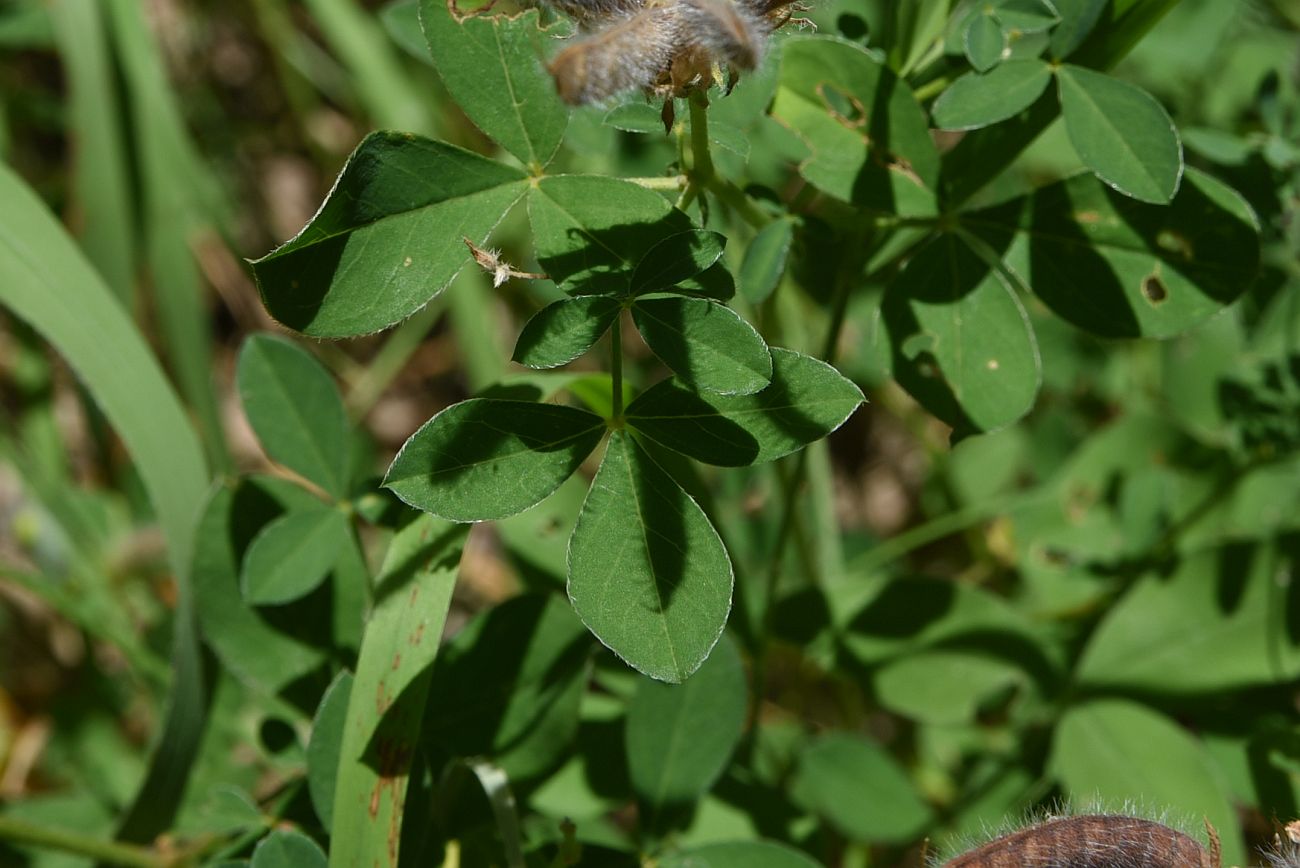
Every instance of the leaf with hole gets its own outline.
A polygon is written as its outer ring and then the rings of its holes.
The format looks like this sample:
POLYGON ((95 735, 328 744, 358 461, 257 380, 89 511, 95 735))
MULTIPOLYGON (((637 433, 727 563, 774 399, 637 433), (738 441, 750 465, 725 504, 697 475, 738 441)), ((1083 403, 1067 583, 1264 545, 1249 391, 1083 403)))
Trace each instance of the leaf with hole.
POLYGON ((285 339, 269 335, 253 335, 247 339, 239 355, 237 380, 241 401, 249 422, 269 457, 315 483, 336 499, 346 494, 349 454, 349 434, 346 414, 333 379, 321 364, 307 352, 285 339))
POLYGON ((550 38, 540 27, 538 10, 528 9, 517 15, 489 14, 487 7, 462 15, 455 8, 455 0, 421 0, 419 18, 436 69, 451 95, 473 123, 533 171, 544 169, 557 151, 568 123, 568 110, 558 96, 553 82, 541 65, 550 38))
POLYGON ((861 390, 828 364, 787 349, 772 348, 773 375, 770 385, 753 395, 729 396, 700 393, 673 379, 662 382, 643 393, 627 407, 626 418, 630 427, 664 446, 705 463, 723 466, 740 466, 774 460, 821 439, 843 424, 864 400, 861 390))
POLYGON ((933 121, 942 129, 965 130, 981 128, 1015 116, 1036 102, 1046 89, 1053 75, 1050 66, 1038 59, 1017 59, 1000 64, 985 74, 973 72, 961 76, 939 96, 932 108, 933 121))
POLYGON ((240 579, 244 599, 251 605, 279 605, 302 597, 320 585, 333 567, 349 531, 346 517, 339 509, 316 507, 288 513, 274 520, 263 528, 252 541, 244 557, 240 579))
POLYGON ((410 506, 452 521, 471 522, 504 518, 534 506, 558 488, 596 447, 605 431, 605 421, 592 413, 561 405, 489 398, 467 400, 438 413, 408 439, 388 470, 384 484, 410 506))
POLYGON ((1063 116, 1069 138, 1080 158, 1098 177, 1120 192, 1142 201, 1158 204, 1168 203, 1178 190, 1183 171, 1182 147, 1177 131, 1168 114, 1156 99, 1141 89, 1102 73, 1067 64, 1056 70, 1063 116))
POLYGON ((632 317, 637 328, 652 351, 686 383, 707 391, 731 395, 746 395, 758 392, 771 382, 772 364, 769 348, 756 330, 733 311, 718 303, 702 299, 673 297, 639 299, 632 305, 632 317))
POLYGON ((471 257, 461 239, 465 236, 482 245, 493 228, 529 188, 524 172, 448 144, 398 132, 375 132, 356 148, 320 210, 297 236, 252 264, 266 309, 282 324, 314 337, 351 337, 379 331, 410 316, 443 290, 471 257))
POLYGON ((513 356, 514 361, 532 368, 544 369, 557 367, 570 363, 591 349, 616 321, 622 308, 617 300, 602 296, 584 296, 576 298, 559 300, 542 309, 525 323, 517 340, 513 356))
POLYGON ((696 803, 722 775, 741 737, 749 702, 745 671, 734 641, 724 636, 695 674, 679 685, 641 680, 628 706, 625 736, 629 778, 651 825, 667 811, 696 803))
POLYGON ((902 386, 936 416, 966 433, 993 430, 1014 422, 1032 407, 1041 382, 1041 366, 1036 342, 1025 311, 999 270, 985 262, 959 238, 949 234, 936 238, 915 254, 903 272, 888 286, 880 308, 894 376, 902 386))
POLYGON ((934 196, 939 174, 939 159, 924 112, 909 87, 891 69, 856 44, 833 38, 795 35, 783 43, 779 88, 771 108, 772 115, 805 143, 812 153, 799 167, 803 178, 836 198, 877 211, 896 213, 905 216, 930 216, 936 211, 934 196))
POLYGON ((1243 293, 1253 281, 1260 262, 1258 223, 1248 204, 1234 190, 1203 174, 1190 169, 1175 199, 1166 207, 1145 204, 1115 192, 1090 175, 1080 175, 999 206, 963 215, 961 223, 1002 254, 1008 266, 1059 316, 1079 327, 1105 337, 1172 337, 1214 316, 1243 293))
POLYGON ((696 502, 622 430, 612 433, 602 464, 592 484, 570 541, 568 563, 568 593, 576 612, 598 639, 634 668, 650 677, 674 683, 683 681, 699 668, 721 635, 730 609, 733 579, 730 560, 718 534, 696 502))

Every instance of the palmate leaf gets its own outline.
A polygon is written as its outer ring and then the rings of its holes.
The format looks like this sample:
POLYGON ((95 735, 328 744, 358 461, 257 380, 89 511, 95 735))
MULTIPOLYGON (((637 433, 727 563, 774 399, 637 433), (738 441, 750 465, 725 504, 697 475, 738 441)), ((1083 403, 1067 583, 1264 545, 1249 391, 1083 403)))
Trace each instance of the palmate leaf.
POLYGON ((699 668, 721 635, 730 609, 733 580, 731 563, 720 537, 696 502, 623 431, 615 431, 570 539, 568 558, 568 594, 578 615, 597 638, 635 669, 659 681, 682 682, 699 668))
POLYGON ((504 518, 532 507, 556 490, 595 448, 605 431, 605 420, 589 412, 561 405, 512 400, 480 398, 463 401, 437 414, 408 439, 388 470, 384 485, 411 506, 450 521, 471 522, 504 518))
POLYGON ((1165 207, 1142 203, 1111 190, 1091 175, 1079 175, 1000 206, 962 215, 962 225, 1002 253, 1008 266, 1057 314, 1078 327, 1105 337, 1172 337, 1204 321, 1241 295, 1252 284, 1259 262, 1258 224, 1249 206, 1236 192, 1206 175, 1189 169, 1177 197, 1165 207))
POLYGON ((647 390, 627 407, 626 421, 633 429, 664 446, 705 463, 723 466, 742 466, 777 459, 828 435, 842 424, 865 399, 858 387, 826 363, 786 349, 772 348, 773 375, 770 385, 753 395, 726 396, 697 392, 675 380, 664 381, 647 390))
POLYGON ((1036 342, 1025 312, 1004 278, 958 238, 948 234, 933 240, 913 257, 908 266, 888 287, 881 308, 895 379, 932 413, 961 431, 986 431, 1002 427, 1021 417, 1032 407, 1041 381, 1041 366, 1036 342))
POLYGON ((561 101, 552 80, 540 64, 548 37, 540 30, 538 10, 529 9, 516 16, 452 12, 454 0, 420 0, 420 21, 434 64, 449 92, 469 118, 484 132, 537 174, 553 159, 568 123, 568 109, 561 101))
POLYGON ((677 297, 638 299, 632 306, 633 320, 646 343, 683 381, 701 389, 722 394, 743 395, 756 393, 768 385, 772 374, 771 355, 765 342, 755 329, 729 308, 708 300, 677 297))
MULTIPOLYGON (((625 180, 606 176, 544 176, 529 193, 528 208, 537 256, 549 277, 567 291, 576 294, 627 294, 631 288, 629 276, 652 248, 669 237, 696 230, 689 217, 655 192, 625 180)), ((724 300, 734 296, 734 280, 719 261, 699 274, 679 282, 674 291, 724 300)))
POLYGON ((376 332, 408 317, 444 289, 471 257, 461 239, 465 236, 480 244, 529 187, 523 172, 454 146, 408 134, 378 132, 366 137, 353 153, 325 203, 299 235, 252 264, 266 308, 280 323, 315 337, 348 337, 376 332))
POLYGON ((909 87, 888 67, 855 44, 834 38, 795 36, 783 45, 780 85, 772 106, 772 115, 803 139, 812 155, 799 166, 804 179, 837 198, 874 210, 909 216, 928 216, 935 212, 934 192, 939 176, 939 157, 924 113, 909 87))

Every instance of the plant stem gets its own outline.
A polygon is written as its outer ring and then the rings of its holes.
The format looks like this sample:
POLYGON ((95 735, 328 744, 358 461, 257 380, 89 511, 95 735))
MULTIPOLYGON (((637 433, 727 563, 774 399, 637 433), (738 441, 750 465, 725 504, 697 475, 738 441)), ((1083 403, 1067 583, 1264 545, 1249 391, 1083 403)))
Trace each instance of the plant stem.
POLYGON ((621 310, 610 331, 611 363, 611 382, 612 422, 620 423, 623 415, 622 356, 621 339, 622 313, 621 310))
POLYGON ((683 174, 664 177, 638 177, 626 178, 626 180, 649 189, 663 191, 683 190, 687 183, 687 178, 683 174))
POLYGON ((715 171, 711 156, 707 114, 708 101, 704 93, 696 90, 688 101, 691 126, 691 144, 693 163, 690 173, 691 182, 702 187, 708 186, 714 177, 715 171))
POLYGON ((149 849, 136 845, 98 839, 73 832, 34 824, 9 816, 0 815, 0 841, 21 845, 60 851, 89 858, 105 864, 130 868, 168 868, 173 862, 149 849))

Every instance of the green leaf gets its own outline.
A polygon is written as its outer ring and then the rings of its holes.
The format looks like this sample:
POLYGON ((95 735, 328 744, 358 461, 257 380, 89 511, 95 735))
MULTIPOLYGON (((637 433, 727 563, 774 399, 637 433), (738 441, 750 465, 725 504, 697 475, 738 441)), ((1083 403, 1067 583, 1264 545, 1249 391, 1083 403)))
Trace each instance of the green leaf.
POLYGON ((542 68, 541 59, 546 54, 548 38, 540 28, 538 11, 530 8, 517 15, 487 14, 487 6, 463 16, 453 12, 450 0, 421 0, 420 20, 434 64, 449 92, 472 122, 537 174, 549 163, 562 141, 568 121, 568 110, 561 101, 550 75, 542 68))
POLYGON ((1116 806, 1131 803, 1155 804, 1186 817, 1204 818, 1218 830, 1223 843, 1223 865, 1243 864, 1245 852, 1236 815, 1217 782, 1217 774, 1201 745, 1188 733, 1158 713, 1128 700, 1098 700, 1069 708, 1056 727, 1049 763, 1070 798, 1100 800, 1116 806))
POLYGON ((1002 27, 991 14, 980 12, 971 16, 964 33, 963 44, 966 55, 972 66, 979 72, 985 72, 991 69, 1004 58, 1007 48, 1007 39, 1002 27))
POLYGON ((340 757, 333 816, 330 859, 332 868, 398 868, 400 838, 393 833, 401 827, 412 758, 415 752, 430 679, 448 612, 469 525, 451 525, 421 515, 394 536, 375 584, 375 605, 365 629, 348 707, 340 757))
POLYGON ((335 792, 347 710, 354 678, 346 669, 338 674, 322 696, 315 714, 306 750, 307 780, 310 799, 317 816, 327 832, 332 827, 335 792))
POLYGON ((1045 0, 999 0, 993 10, 993 14, 1005 30, 1018 32, 1022 34, 1038 33, 1049 29, 1060 20, 1054 6, 1045 0))
POLYGON ((634 294, 666 289, 696 276, 715 264, 722 257, 726 244, 726 237, 719 233, 700 230, 692 230, 667 237, 657 243, 647 251, 636 265, 631 278, 630 291, 634 294))
POLYGON ((727 395, 749 395, 764 389, 771 382, 772 362, 768 347, 756 330, 733 311, 718 303, 702 299, 674 298, 640 299, 632 306, 632 318, 646 343, 683 381, 700 389, 727 395))
POLYGON ((1105 182, 1124 194, 1143 201, 1158 204, 1168 203, 1178 190, 1183 171, 1182 146, 1172 120, 1157 100, 1141 89, 1104 74, 1072 65, 1062 65, 1057 72, 1062 111, 1070 140, 1082 161, 1105 182))
POLYGON ((662 868, 819 868, 819 863, 800 851, 775 841, 748 840, 706 844, 663 857, 656 862, 662 868))
POLYGON ((469 399, 438 413, 408 439, 388 470, 384 484, 411 506, 452 521, 479 521, 504 518, 534 506, 558 488, 596 447, 605 431, 605 421, 592 413, 561 405, 497 399, 469 399))
POLYGON ((1161 695, 1203 694, 1293 681, 1300 676, 1300 641, 1287 623, 1286 611, 1294 608, 1293 599, 1273 579, 1282 568, 1274 549, 1241 543, 1189 555, 1172 575, 1152 574, 1141 578, 1107 614, 1085 648, 1077 670, 1080 683, 1161 695))
POLYGON ((780 85, 772 106, 772 115, 805 142, 813 154, 799 167, 803 177, 832 196, 877 211, 913 216, 929 216, 936 212, 934 197, 939 175, 939 156, 930 135, 926 116, 907 84, 890 69, 856 44, 828 37, 794 36, 783 42, 780 85))
POLYGON ((772 348, 773 373, 771 383, 757 394, 742 396, 702 395, 674 380, 663 381, 642 394, 627 407, 626 420, 631 427, 660 444, 702 462, 722 466, 742 466, 778 459, 828 435, 842 424, 865 399, 859 388, 828 364, 787 349, 772 348))
POLYGON ((1258 226, 1249 206, 1229 187, 1190 169, 1176 197, 1168 207, 1149 206, 1111 191, 1091 176, 1082 175, 1041 189, 1028 196, 988 210, 963 215, 962 222, 1003 253, 1007 263, 1055 313, 1082 329, 1107 337, 1172 337, 1211 317, 1242 294, 1253 281, 1259 261, 1258 226))
POLYGON ((591 349, 617 319, 622 308, 617 300, 601 296, 585 296, 577 298, 559 300, 549 305, 530 318, 521 331, 513 355, 513 360, 529 367, 541 369, 559 367, 573 361, 591 349))
POLYGON ((660 109, 643 102, 631 102, 617 106, 606 113, 602 121, 604 125, 629 132, 646 134, 661 133, 665 130, 660 109))
POLYGON ((481 245, 498 222, 529 187, 523 172, 451 145, 408 134, 379 132, 367 136, 352 154, 325 203, 305 228, 293 239, 252 264, 267 310, 284 325, 315 337, 346 337, 371 333, 386 328, 414 313, 445 288, 470 258, 463 236, 481 245))
POLYGON ((982 702, 1025 679, 1017 667, 1000 659, 983 655, 972 649, 949 650, 937 649, 906 656, 889 662, 872 675, 872 687, 881 705, 898 714, 924 723, 942 726, 957 726, 972 722, 982 702))
POLYGON ((894 376, 902 386, 936 416, 964 432, 988 431, 1005 426, 1023 416, 1033 406, 1041 381, 1041 366, 1036 343, 1027 315, 1003 276, 954 235, 945 233, 916 253, 905 270, 888 286, 881 308, 885 335, 889 343, 894 376))
POLYGON ((444 648, 435 667, 429 691, 437 699, 427 707, 422 736, 432 748, 463 757, 487 757, 514 781, 526 780, 550 769, 566 754, 579 725, 579 707, 584 693, 593 642, 569 605, 556 594, 518 596, 476 617, 444 648))
POLYGON ((348 482, 349 436, 347 417, 333 380, 325 368, 308 353, 285 339, 269 335, 252 335, 245 343, 239 355, 237 379, 241 400, 248 420, 269 457, 315 483, 335 498, 345 496, 348 482))
POLYGON ((1054 5, 1061 20, 1052 31, 1050 45, 1052 57, 1057 60, 1065 59, 1079 47, 1091 32, 1108 4, 1108 0, 1054 0, 1054 5))
POLYGON ((741 737, 748 705, 745 670, 734 641, 724 637, 698 671, 682 684, 665 684, 642 679, 628 706, 625 734, 629 775, 634 790, 652 821, 666 811, 694 804, 722 775, 741 737))
POLYGON ((786 219, 778 219, 769 223, 758 232, 747 247, 738 278, 740 292, 751 304, 757 306, 767 299, 776 289, 784 275, 794 232, 793 221, 786 219))
MULTIPOLYGON (((583 294, 626 294, 629 289, 629 276, 636 264, 658 243, 674 235, 695 230, 689 217, 655 192, 628 181, 606 176, 543 176, 529 195, 528 207, 538 259, 551 279, 567 291, 583 294)), ((682 282, 677 290, 724 300, 734 295, 734 283, 720 262, 696 277, 682 282)))
POLYGON ((250 868, 325 868, 327 861, 325 854, 313 840, 300 832, 288 829, 276 829, 259 843, 253 853, 250 868))
POLYGON ((240 581, 243 598, 252 605, 277 605, 300 598, 318 586, 333 567, 349 531, 346 516, 337 509, 319 507, 285 514, 264 527, 253 540, 244 558, 240 581))
POLYGON ((264 477, 251 477, 214 491, 198 525, 193 560, 193 577, 196 609, 204 638, 224 667, 246 684, 270 694, 318 667, 324 652, 285 630, 280 622, 268 620, 271 611, 257 611, 244 601, 240 589, 239 568, 255 532, 286 511, 319 505, 305 490, 283 480, 264 477))
POLYGON ((855 841, 887 843, 911 842, 931 821, 931 812, 904 771, 885 750, 863 737, 845 732, 830 732, 813 741, 801 755, 791 786, 791 796, 797 805, 823 818, 845 836, 855 841))
POLYGON ((576 611, 590 630, 630 666, 653 678, 674 683, 683 681, 700 667, 721 635, 730 609, 733 578, 730 560, 718 534, 696 502, 624 432, 615 431, 570 539, 568 593, 576 611))
POLYGON ((939 96, 932 108, 933 121, 942 129, 965 130, 981 128, 1015 116, 1029 107, 1042 95, 1052 77, 1051 67, 1037 59, 1017 59, 1000 64, 986 74, 968 73, 960 77, 939 96))

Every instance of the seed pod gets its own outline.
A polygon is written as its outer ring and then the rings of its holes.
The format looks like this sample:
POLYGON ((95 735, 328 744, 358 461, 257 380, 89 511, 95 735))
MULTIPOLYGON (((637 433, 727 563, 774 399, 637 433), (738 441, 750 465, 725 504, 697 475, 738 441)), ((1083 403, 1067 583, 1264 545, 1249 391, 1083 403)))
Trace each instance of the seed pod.
POLYGON ((943 868, 1220 868, 1217 841, 1211 829, 1213 851, 1209 850, 1188 835, 1151 820, 1115 815, 1091 815, 1051 819, 999 838, 945 863, 943 868))
POLYGON ((624 90, 650 87, 668 71, 679 48, 680 17, 677 8, 672 6, 642 9, 588 36, 578 39, 556 55, 549 66, 561 98, 570 105, 596 102, 624 90))

